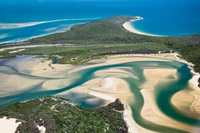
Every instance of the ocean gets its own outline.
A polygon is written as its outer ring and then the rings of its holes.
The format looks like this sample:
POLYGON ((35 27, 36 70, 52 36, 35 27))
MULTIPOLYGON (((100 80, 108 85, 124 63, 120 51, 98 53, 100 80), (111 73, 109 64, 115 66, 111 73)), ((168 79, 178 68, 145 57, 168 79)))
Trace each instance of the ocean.
POLYGON ((142 32, 156 35, 173 36, 179 36, 196 34, 200 34, 200 7, 200 1, 198 0, 189 1, 185 0, 179 1, 181 0, 172 1, 174 0, 163 0, 162 2, 157 0, 124 0, 126 1, 118 0, 110 0, 106 1, 94 0, 77 0, 73 1, 67 0, 36 0, 32 0, 28 1, 20 0, 19 1, 13 0, 6 1, 0 1, 0 43, 11 42, 15 42, 29 39, 35 37, 41 36, 58 32, 62 32, 68 29, 72 26, 76 24, 85 23, 96 20, 114 16, 126 15, 139 16, 143 17, 144 19, 139 21, 133 22, 132 25, 138 30, 142 32))

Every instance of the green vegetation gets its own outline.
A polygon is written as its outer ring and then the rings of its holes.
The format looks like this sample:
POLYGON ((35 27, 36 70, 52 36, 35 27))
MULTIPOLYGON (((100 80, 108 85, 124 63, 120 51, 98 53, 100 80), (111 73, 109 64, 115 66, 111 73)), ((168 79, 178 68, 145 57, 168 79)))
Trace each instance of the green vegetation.
POLYGON ((65 32, 61 33, 58 33, 42 37, 31 39, 26 43, 31 44, 70 44, 89 45, 110 44, 115 44, 140 43, 144 43, 148 42, 152 43, 167 44, 171 45, 176 44, 199 44, 200 42, 200 35, 187 36, 179 37, 156 37, 141 35, 135 34, 130 32, 123 28, 123 23, 129 20, 134 19, 134 17, 130 17, 124 16, 122 17, 115 17, 102 20, 96 21, 89 23, 77 25, 73 27, 69 30, 65 32))
POLYGON ((121 17, 117 17, 109 18, 104 20, 96 21, 89 23, 85 24, 77 25, 73 27, 69 30, 63 33, 59 33, 42 37, 37 38, 29 40, 28 43, 31 44, 55 44, 53 43, 67 44, 65 43, 84 45, 88 44, 92 45, 111 44, 125 44, 136 43, 151 43, 164 44, 168 47, 174 50, 179 52, 183 57, 185 59, 195 64, 195 70, 199 72, 200 72, 200 35, 185 36, 179 37, 154 37, 142 35, 135 34, 128 31, 123 28, 123 23, 129 20, 134 19, 134 17, 131 17, 123 16, 121 17))
POLYGON ((63 132, 72 133, 77 132, 82 133, 91 132, 100 133, 104 132, 109 133, 127 133, 128 129, 125 122, 122 117, 122 113, 120 111, 124 110, 123 104, 118 100, 113 103, 103 107, 95 109, 84 109, 80 107, 75 105, 71 105, 70 102, 64 99, 47 97, 42 99, 37 99, 19 103, 15 103, 4 107, 0 109, 0 117, 6 116, 19 119, 22 123, 18 127, 16 132, 23 133, 31 133, 40 132, 36 126, 37 123, 39 126, 43 126, 46 128, 46 132, 57 133, 65 133, 63 132))
MULTIPOLYGON (((170 49, 176 51, 186 60, 195 64, 195 71, 200 72, 200 35, 196 35, 175 37, 155 37, 135 34, 128 31, 123 28, 123 23, 132 19, 135 17, 124 16, 119 17, 114 17, 102 20, 94 21, 89 23, 77 25, 72 27, 71 29, 64 32, 31 39, 21 44, 23 45, 48 44, 74 44, 79 47, 70 48, 69 51, 63 48, 63 52, 55 52, 50 48, 46 48, 50 51, 42 53, 44 50, 44 48, 38 48, 38 52, 35 51, 36 54, 41 54, 50 53, 50 55, 54 54, 58 54, 64 56, 58 63, 70 63, 74 64, 86 62, 96 58, 103 58, 102 55, 107 54, 133 53, 137 53, 143 51, 144 54, 145 50, 148 53, 154 51, 153 54, 157 49, 158 45, 161 45, 161 47, 166 47, 163 49, 170 49), (95 45, 94 50, 89 47, 85 47, 89 45, 95 45), (135 49, 135 45, 136 43, 138 48, 140 43, 140 49, 142 50, 135 49), (153 43, 156 47, 151 47, 153 43), (66 56, 67 51, 69 54, 69 56, 66 56)), ((16 54, 9 54, 5 51, 0 53, 0 58, 11 57, 16 54)), ((21 52, 18 54, 35 54, 30 50, 26 52, 21 52)), ((1 45, 1 47, 5 47, 10 46, 10 44, 1 45)))
MULTIPOLYGON (((177 37, 153 37, 131 33, 123 28, 122 24, 127 21, 135 18, 133 17, 128 17, 124 16, 122 17, 115 17, 103 20, 91 22, 91 23, 76 25, 66 32, 54 34, 42 37, 34 38, 22 43, 22 45, 51 44, 74 44, 72 45, 48 46, 43 47, 27 48, 23 51, 15 53, 9 53, 9 50, 0 51, 0 58, 6 58, 13 57, 24 54, 31 55, 39 55, 47 57, 58 63, 62 63, 79 64, 87 62, 94 59, 106 58, 106 55, 117 54, 157 53, 159 51, 166 51, 173 50, 178 52, 181 56, 181 57, 194 64, 195 71, 200 72, 200 35, 196 35, 177 37), (57 59, 56 55, 62 56, 61 58, 57 59)), ((122 118, 122 113, 113 110, 122 110, 123 107, 118 100, 113 104, 96 109, 85 109, 75 106, 70 105, 66 100, 62 99, 53 100, 52 98, 47 97, 42 101, 38 99, 33 100, 23 103, 16 103, 0 109, 0 117, 6 116, 22 120, 22 123, 17 130, 24 133, 29 132, 39 132, 34 122, 47 128, 46 132, 69 132, 67 133, 76 132, 94 132, 123 133, 127 133, 127 127, 122 118), (54 110, 50 108, 54 106, 54 110)), ((9 47, 10 43, 9 44, 1 45, 1 47, 9 47)))
POLYGON ((179 43, 171 45, 168 44, 169 49, 170 47, 177 51, 181 54, 182 58, 183 58, 188 61, 193 63, 195 65, 194 67, 195 71, 200 72, 200 43, 198 44, 177 44, 179 43))
POLYGON ((63 63, 77 64, 84 63, 94 59, 106 58, 106 56, 104 55, 113 54, 133 53, 157 53, 157 51, 164 50, 168 50, 167 46, 159 44, 114 44, 116 45, 111 44, 109 45, 99 45, 79 46, 54 46, 42 47, 28 48, 24 51, 19 52, 15 53, 9 53, 10 50, 0 51, 0 58, 15 57, 13 56, 25 54, 40 55, 48 55, 49 58, 58 63, 65 64, 63 63), (58 59, 54 56, 58 55, 62 57, 63 58, 56 60, 58 59))

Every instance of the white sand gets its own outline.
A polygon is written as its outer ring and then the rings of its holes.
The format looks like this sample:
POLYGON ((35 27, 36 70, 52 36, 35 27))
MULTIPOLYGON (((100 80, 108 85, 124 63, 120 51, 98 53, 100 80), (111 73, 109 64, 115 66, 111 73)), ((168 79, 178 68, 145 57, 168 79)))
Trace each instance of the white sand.
POLYGON ((123 70, 124 69, 130 70, 131 72, 132 68, 128 67, 119 67, 117 68, 108 69, 104 70, 100 70, 94 73, 94 75, 98 77, 103 77, 101 76, 105 77, 109 77, 109 76, 114 74, 116 78, 124 78, 131 77, 135 79, 139 79, 138 78, 135 74, 134 76, 133 73, 123 70))
POLYGON ((102 93, 92 91, 90 92, 89 93, 89 94, 95 96, 95 97, 99 97, 99 98, 113 102, 117 99, 116 98, 102 93))
POLYGON ((42 85, 42 88, 46 90, 54 90, 58 89, 63 88, 70 85, 72 83, 73 83, 74 80, 73 79, 69 79, 65 78, 67 79, 58 79, 45 81, 42 85))
MULTIPOLYGON (((84 69, 113 64, 136 61, 152 61, 150 60, 159 61, 172 61, 170 60, 182 61, 176 57, 175 54, 158 54, 144 55, 120 55, 112 56, 107 59, 103 62, 97 63, 99 64, 81 66, 65 65, 53 64, 49 61, 45 61, 43 62, 39 59, 22 58, 9 60, 11 61, 6 64, 16 68, 19 72, 42 77, 51 77, 56 79, 42 80, 30 79, 26 77, 26 79, 22 76, 17 76, 13 74, 7 75, 0 73, 0 78, 5 81, 0 80, 1 84, 1 89, 7 87, 11 88, 18 87, 12 90, 16 92, 30 88, 30 87, 43 82, 42 89, 54 90, 67 86, 73 82, 77 77, 82 76, 74 73, 84 69), (25 84, 20 85, 21 81, 25 84)), ((89 102, 95 102, 101 99, 105 100, 109 103, 117 98, 121 100, 124 105, 130 105, 130 101, 134 103, 134 94, 130 92, 130 87, 122 77, 127 76, 131 76, 137 79, 138 77, 133 74, 123 69, 129 70, 133 70, 129 67, 122 68, 108 69, 95 72, 95 78, 80 86, 64 92, 59 94, 68 98, 73 97, 78 104, 80 99, 87 97, 88 95, 95 96, 86 100, 89 102), (71 95, 76 94, 78 95, 71 95)), ((149 89, 154 88, 154 85, 158 83, 161 79, 165 78, 170 75, 174 76, 176 79, 176 70, 170 69, 145 69, 143 73, 147 75, 147 82, 142 85, 143 89, 149 89)), ((160 117, 159 109, 154 105, 152 101, 154 98, 150 91, 147 91, 147 96, 145 91, 141 91, 144 97, 150 97, 144 100, 151 101, 152 105, 148 109, 149 104, 145 105, 146 111, 147 113, 150 108, 154 112, 152 117, 148 117, 148 114, 143 114, 144 118, 149 118, 149 120, 156 118, 163 118, 157 124, 172 126, 171 121, 168 117, 162 114, 160 117)), ((129 119, 127 122, 130 128, 129 130, 132 132, 152 132, 139 126, 133 119, 131 115, 131 111, 129 110, 128 117, 125 112, 125 116, 129 119)), ((186 130, 186 131, 190 131, 192 128, 187 125, 179 124, 172 122, 174 125, 178 125, 178 128, 182 128, 186 130)), ((196 107, 200 104, 197 100, 196 102, 192 104, 196 107)), ((6 68, 7 71, 11 71, 10 69, 6 68)), ((165 83, 166 79, 161 81, 165 83)), ((197 110, 198 112, 198 108, 194 108, 197 110)))
POLYGON ((9 51, 9 53, 15 53, 20 52, 26 50, 24 49, 17 49, 19 50, 9 51))
MULTIPOLYGON (((189 132, 194 129, 196 130, 200 130, 200 128, 198 128, 179 122, 176 121, 167 116, 163 113, 161 112, 156 103, 154 91, 155 86, 157 83, 164 82, 175 81, 176 79, 177 78, 172 79, 168 79, 169 76, 172 75, 170 76, 176 75, 176 70, 174 69, 145 69, 143 73, 147 81, 141 86, 142 88, 141 92, 143 96, 145 102, 141 112, 141 116, 147 120, 160 125, 163 125, 179 129, 184 130, 189 132)), ((187 106, 189 110, 190 106, 191 107, 189 103, 189 106, 187 101, 194 100, 188 96, 190 95, 182 95, 184 94, 182 93, 177 97, 175 94, 175 98, 180 98, 181 99, 185 101, 183 102, 182 102, 178 99, 176 99, 172 98, 172 103, 176 106, 181 107, 179 106, 183 106, 182 110, 183 109, 186 109, 187 106), (184 98, 184 96, 188 97, 186 98, 184 98)), ((195 104, 194 107, 197 107, 198 105, 199 104, 195 104)), ((185 112, 189 113, 188 110, 185 112)), ((199 100, 200 98, 200 97, 198 98, 199 100)))
POLYGON ((44 126, 41 126, 37 125, 38 129, 39 129, 40 133, 45 133, 46 129, 44 126))
POLYGON ((198 86, 199 82, 198 81, 200 77, 200 74, 198 73, 193 73, 194 76, 192 77, 193 78, 188 81, 191 83, 192 87, 197 88, 199 88, 199 92, 200 90, 200 89, 198 86))
POLYGON ((192 90, 192 87, 191 90, 182 90, 178 92, 172 97, 171 101, 174 106, 175 107, 181 112, 185 115, 189 117, 198 118, 199 120, 200 116, 200 92, 196 91, 197 90, 192 90))
POLYGON ((132 114, 130 107, 128 105, 124 105, 125 107, 125 109, 123 113, 123 117, 126 123, 128 128, 128 132, 131 133, 138 133, 138 132, 137 128, 133 125, 130 119, 130 117, 133 117, 129 115, 133 115, 132 114))
POLYGON ((177 61, 185 63, 189 66, 187 67, 192 71, 190 71, 193 75, 192 79, 189 80, 190 85, 191 83, 192 88, 195 88, 199 90, 200 92, 200 88, 198 86, 199 82, 198 81, 200 77, 200 73, 195 72, 193 66, 194 68, 194 64, 192 64, 192 63, 182 59, 177 56, 179 56, 176 52, 174 55, 177 61))
POLYGON ((19 125, 21 124, 21 122, 17 122, 16 124, 16 120, 18 120, 13 118, 8 119, 5 117, 1 118, 0 119, 0 132, 3 133, 14 133, 19 125))
POLYGON ((112 80, 109 78, 105 78, 104 81, 105 83, 103 87, 106 88, 110 88, 113 84, 112 80))
POLYGON ((191 132, 193 130, 199 130, 200 132, 200 128, 191 126, 181 122, 176 121, 173 119, 167 116, 162 112, 160 110, 157 105, 155 101, 155 96, 153 92, 153 90, 149 89, 142 89, 141 92, 144 98, 144 100, 145 102, 141 113, 142 117, 149 121, 154 123, 157 124, 165 126, 171 127, 182 130, 189 132, 191 132))
MULTIPOLYGON (((175 79, 176 78, 176 74, 177 70, 175 69, 168 69, 162 68, 164 69, 160 68, 162 69, 145 69, 143 70, 143 74, 144 74, 147 81, 140 87, 147 89, 145 88, 150 88, 150 89, 154 88, 154 86, 162 80, 163 81, 165 81, 161 79, 164 79, 171 75, 172 77, 173 75, 175 79)), ((168 80, 169 82, 169 79, 168 80)))
POLYGON ((40 126, 36 123, 35 122, 34 120, 35 127, 36 126, 40 132, 41 133, 45 133, 46 129, 44 126, 40 126))
POLYGON ((0 80, 1 78, 0 83, 0 96, 7 96, 13 94, 19 93, 20 92, 25 91, 32 87, 42 83, 43 82, 45 81, 41 79, 34 79, 21 76, 13 74, 14 75, 4 74, 0 73, 0 80))
POLYGON ((157 35, 145 33, 138 30, 130 24, 134 22, 134 21, 143 20, 143 18, 137 18, 139 19, 134 19, 124 23, 123 26, 125 29, 131 32, 142 35, 153 36, 157 36, 158 37, 162 35, 157 35))

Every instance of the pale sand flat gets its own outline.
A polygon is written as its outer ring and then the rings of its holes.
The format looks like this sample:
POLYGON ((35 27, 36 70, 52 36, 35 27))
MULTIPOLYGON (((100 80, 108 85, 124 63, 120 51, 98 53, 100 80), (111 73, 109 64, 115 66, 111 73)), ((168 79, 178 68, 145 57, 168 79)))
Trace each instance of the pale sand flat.
MULTIPOLYGON (((43 89, 58 89, 59 87, 63 87, 69 85, 72 81, 70 80, 65 84, 63 79, 66 79, 70 74, 72 79, 76 78, 77 75, 73 76, 74 73, 84 69, 107 65, 112 64, 122 63, 134 61, 169 61, 174 60, 186 63, 185 61, 181 60, 174 54, 159 54, 145 55, 127 55, 111 56, 102 63, 101 62, 97 64, 92 65, 78 66, 74 67, 73 65, 63 65, 53 64, 49 66, 50 61, 40 62, 38 64, 38 58, 36 61, 32 60, 29 61, 25 60, 25 62, 20 65, 20 62, 16 68, 20 70, 20 72, 25 72, 25 70, 29 70, 31 75, 36 75, 44 77, 64 78, 60 80, 45 81, 43 85, 43 89), (33 66, 27 65, 25 64, 30 64, 33 66)), ((131 74, 119 68, 117 70, 113 69, 102 71, 97 71, 96 73, 99 78, 91 80, 79 87, 74 88, 61 94, 68 94, 69 92, 73 92, 79 94, 87 95, 92 94, 91 93, 97 97, 101 94, 101 99, 104 94, 107 97, 112 97, 119 98, 124 104, 128 105, 130 101, 134 102, 134 94, 130 94, 130 89, 127 84, 124 80, 120 79, 120 76, 128 75, 130 76, 131 74), (106 82, 110 81, 109 82, 109 86, 105 86, 105 78, 109 78, 106 82), (106 72, 114 74, 111 77, 107 77, 106 72), (110 90, 106 88, 110 87, 110 90), (102 77, 100 76, 102 73, 102 77), (114 82, 111 84, 110 82, 114 82)), ((40 80, 36 82, 29 79, 24 79, 18 75, 17 79, 21 80, 16 82, 16 75, 7 75, 6 79, 9 79, 9 81, 6 81, 1 84, 2 87, 6 87, 10 85, 9 87, 18 86, 18 90, 25 89, 26 87, 30 87, 36 84, 41 82, 40 80), (22 86, 16 84, 22 81, 27 83, 22 86), (26 80, 31 80, 27 82, 26 80)), ((149 104, 145 105, 149 110, 149 107, 155 112, 152 117, 159 116, 159 114, 162 118, 160 124, 171 121, 169 118, 162 114, 154 103, 150 106, 149 104)), ((151 75, 151 76, 144 85, 143 87, 148 88, 152 88, 154 84, 158 83, 158 79, 159 73, 163 73, 161 69, 156 72, 156 68, 154 73, 158 75, 151 75), (150 81, 154 76, 154 80, 150 81)), ((133 125, 134 129, 136 129, 140 132, 152 132, 137 125, 132 118, 131 113, 128 117, 133 125)), ((191 131, 192 127, 187 127, 189 126, 181 123, 177 123, 173 121, 172 123, 183 129, 187 131, 191 131)), ((167 76, 160 74, 160 78, 164 78, 171 74, 176 72, 176 70, 170 69, 166 69, 167 76)), ((149 99, 151 103, 153 98, 150 92, 146 93, 149 95, 144 95, 145 91, 141 91, 143 95, 149 99)), ((197 107, 195 108, 198 113, 199 109, 197 106, 200 102, 197 101, 192 104, 197 107)), ((4 75, 0 74, 2 76, 1 80, 5 78, 4 75)), ((149 70, 145 70, 145 73, 148 73, 149 70)), ((11 64, 16 61, 12 60, 11 64)), ((172 75, 176 78, 176 74, 172 75)), ((169 124, 170 127, 174 125, 169 124)), ((144 116, 145 118, 145 114, 141 114, 144 116)), ((96 99, 94 98, 92 101, 96 99)))
POLYGON ((18 120, 13 118, 8 119, 5 117, 1 118, 0 119, 0 132, 3 133, 14 133, 19 125, 21 124, 21 122, 17 122, 16 124, 16 120, 18 120))
MULTIPOLYGON (((165 81, 166 79, 169 75, 172 75, 177 72, 176 71, 175 69, 158 69, 158 72, 157 69, 145 69, 144 72, 144 76, 146 77, 146 81, 142 86, 143 89, 141 91, 142 94, 145 102, 141 113, 142 117, 156 124, 162 125, 166 125, 170 127, 172 127, 190 132, 191 131, 195 129, 200 131, 200 128, 195 128, 192 126, 179 122, 175 121, 175 120, 168 117, 160 111, 155 101, 154 88, 154 87, 157 83, 165 81)), ((187 105, 185 104, 188 104, 184 102, 183 104, 187 105)), ((187 98, 190 100, 191 100, 191 98, 187 98)), ((177 103, 177 98, 176 100, 176 105, 177 103)), ((175 78, 174 80, 176 80, 175 78)), ((180 104, 179 102, 178 104, 180 104)))

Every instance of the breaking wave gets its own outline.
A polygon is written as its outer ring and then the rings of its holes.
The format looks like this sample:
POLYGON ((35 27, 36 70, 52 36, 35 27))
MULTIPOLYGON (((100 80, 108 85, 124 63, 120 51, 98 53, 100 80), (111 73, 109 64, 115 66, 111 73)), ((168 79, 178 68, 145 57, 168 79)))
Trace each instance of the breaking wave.
POLYGON ((69 21, 77 21, 81 20, 79 21, 84 20, 96 20, 101 18, 99 17, 95 17, 97 18, 84 18, 70 19, 63 19, 53 20, 47 21, 33 22, 16 23, 0 23, 0 29, 12 29, 21 28, 33 26, 41 24, 56 22, 69 21))

